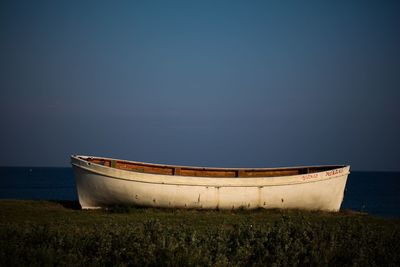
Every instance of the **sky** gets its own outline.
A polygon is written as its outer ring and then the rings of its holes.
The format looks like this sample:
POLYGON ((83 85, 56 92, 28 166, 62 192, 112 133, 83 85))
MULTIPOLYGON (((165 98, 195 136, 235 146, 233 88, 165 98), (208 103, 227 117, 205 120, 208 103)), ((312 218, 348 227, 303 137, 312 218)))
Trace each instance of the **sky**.
POLYGON ((193 1, 34 1, 2 0, 0 7, 0 166, 69 166, 71 154, 93 155, 157 163, 202 166, 237 167, 267 167, 334 164, 349 164, 353 170, 400 171, 400 15, 400 1, 193 1))

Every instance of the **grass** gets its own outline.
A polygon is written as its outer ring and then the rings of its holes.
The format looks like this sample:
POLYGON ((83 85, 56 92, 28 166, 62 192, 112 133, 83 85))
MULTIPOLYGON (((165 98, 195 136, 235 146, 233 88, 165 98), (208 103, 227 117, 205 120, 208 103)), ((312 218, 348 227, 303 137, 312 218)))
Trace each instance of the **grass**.
POLYGON ((0 266, 30 266, 34 265, 49 266, 55 265, 64 266, 258 266, 355 266, 400 266, 400 220, 384 219, 351 212, 332 213, 291 210, 220 211, 174 210, 126 207, 115 207, 107 211, 84 211, 77 209, 79 204, 72 202, 31 201, 4 201, 0 202, 0 266))

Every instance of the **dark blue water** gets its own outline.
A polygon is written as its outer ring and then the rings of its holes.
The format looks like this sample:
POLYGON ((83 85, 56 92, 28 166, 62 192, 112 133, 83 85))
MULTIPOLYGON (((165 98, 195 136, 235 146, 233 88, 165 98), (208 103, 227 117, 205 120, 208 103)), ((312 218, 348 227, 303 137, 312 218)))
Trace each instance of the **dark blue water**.
MULTIPOLYGON (((73 175, 72 168, 58 168, 0 167, 0 199, 15 199, 70 200, 77 200, 76 190, 73 175)), ((400 172, 351 172, 347 184, 342 209, 348 209, 365 212, 382 217, 387 217, 400 218, 400 172)))
POLYGON ((46 200, 77 200, 77 196, 72 168, 27 167, 0 167, 0 199, 23 199, 46 200))
POLYGON ((348 209, 365 212, 374 215, 385 217, 400 218, 400 172, 351 172, 348 178, 344 197, 341 209, 348 209))

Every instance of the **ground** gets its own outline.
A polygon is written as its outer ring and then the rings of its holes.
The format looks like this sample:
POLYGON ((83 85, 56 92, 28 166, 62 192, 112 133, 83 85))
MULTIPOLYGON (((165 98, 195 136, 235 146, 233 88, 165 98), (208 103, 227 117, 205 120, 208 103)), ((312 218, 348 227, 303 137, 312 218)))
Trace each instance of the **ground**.
POLYGON ((385 219, 348 211, 336 213, 303 211, 297 210, 210 211, 124 207, 114 207, 108 210, 85 211, 79 209, 79 203, 64 201, 29 201, 1 200, 0 205, 0 266, 32 265, 91 266, 117 265, 122 266, 241 266, 258 265, 294 266, 298 265, 329 266, 359 265, 366 266, 400 266, 400 220, 392 219, 385 219))

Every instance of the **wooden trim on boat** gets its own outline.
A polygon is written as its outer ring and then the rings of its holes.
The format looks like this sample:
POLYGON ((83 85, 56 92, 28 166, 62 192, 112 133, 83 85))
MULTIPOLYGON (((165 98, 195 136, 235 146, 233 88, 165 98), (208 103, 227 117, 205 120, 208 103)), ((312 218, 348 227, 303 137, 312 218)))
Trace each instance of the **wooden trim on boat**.
POLYGON ((297 175, 304 174, 321 172, 333 169, 344 167, 345 166, 325 166, 305 167, 283 168, 224 168, 202 167, 179 166, 169 165, 163 165, 137 162, 95 157, 83 157, 79 156, 80 159, 91 163, 128 171, 153 174, 200 177, 219 177, 223 178, 234 177, 248 178, 259 177, 273 177, 297 175))

